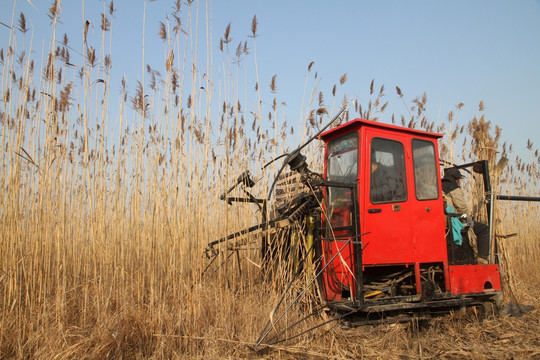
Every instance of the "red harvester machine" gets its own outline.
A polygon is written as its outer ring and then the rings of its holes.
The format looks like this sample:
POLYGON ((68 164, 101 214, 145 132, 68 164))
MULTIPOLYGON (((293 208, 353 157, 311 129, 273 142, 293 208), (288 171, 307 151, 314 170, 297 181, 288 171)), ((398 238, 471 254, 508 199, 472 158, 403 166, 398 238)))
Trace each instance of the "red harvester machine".
MULTIPOLYGON (((445 213, 439 163, 438 139, 443 135, 359 119, 355 119, 326 131, 330 124, 340 116, 343 110, 315 137, 325 142, 324 175, 310 171, 301 152, 304 145, 287 155, 266 199, 256 199, 246 189, 254 185, 247 171, 240 176, 237 182, 249 196, 244 198, 227 197, 234 187, 222 196, 222 200, 252 202, 260 208, 263 220, 258 224, 210 243, 206 255, 217 257, 224 244, 230 250, 236 251, 250 233, 259 232, 265 271, 270 272, 284 253, 298 257, 296 269, 313 271, 314 275, 296 299, 317 284, 323 307, 336 310, 337 318, 347 317, 351 322, 362 324, 380 320, 430 316, 441 312, 473 306, 490 311, 496 310, 502 301, 500 268, 491 224, 494 199, 539 201, 538 198, 495 196, 491 189, 488 162, 484 160, 453 167, 469 169, 482 178, 490 237, 490 251, 488 264, 477 264, 473 248, 467 239, 457 246, 454 240, 450 218, 461 214, 445 213), (302 185, 294 198, 269 212, 267 208, 268 201, 286 166, 299 176, 302 185), (302 223, 284 237, 289 241, 284 250, 273 243, 275 233, 288 231, 294 223, 302 223), (295 231, 304 231, 306 239, 302 251, 294 248, 296 242, 290 240, 295 231)), ((263 330, 257 344, 280 342, 278 333, 268 341, 268 335, 289 308, 279 316, 274 314, 274 321, 263 330)))

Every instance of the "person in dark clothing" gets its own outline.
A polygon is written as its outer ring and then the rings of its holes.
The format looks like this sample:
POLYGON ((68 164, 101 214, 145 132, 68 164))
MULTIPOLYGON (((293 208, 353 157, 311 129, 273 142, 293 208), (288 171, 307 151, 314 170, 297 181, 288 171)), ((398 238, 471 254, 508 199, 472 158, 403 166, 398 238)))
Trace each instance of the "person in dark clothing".
MULTIPOLYGON (((442 188, 447 204, 453 207, 458 214, 463 214, 467 217, 468 209, 465 201, 465 197, 463 191, 459 185, 463 176, 459 170, 455 168, 448 169, 445 169, 444 176, 442 180, 442 188)), ((477 260, 479 264, 486 264, 488 263, 487 259, 489 255, 489 228, 486 224, 479 222, 471 221, 473 231, 477 239, 476 243, 477 251, 477 260)))
POLYGON ((372 154, 371 169, 370 192, 370 198, 371 202, 379 202, 402 201, 406 198, 404 193, 403 186, 400 182, 394 168, 389 166, 384 166, 376 161, 374 154, 372 154))

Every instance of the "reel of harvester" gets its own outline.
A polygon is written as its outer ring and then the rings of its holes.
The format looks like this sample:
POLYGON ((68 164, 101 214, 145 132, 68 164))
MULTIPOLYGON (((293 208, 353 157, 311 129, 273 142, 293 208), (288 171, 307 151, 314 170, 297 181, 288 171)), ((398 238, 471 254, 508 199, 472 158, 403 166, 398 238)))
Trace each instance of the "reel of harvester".
POLYGON ((261 216, 260 221, 256 224, 247 228, 231 233, 208 244, 205 250, 206 256, 210 261, 203 273, 203 281, 209 279, 227 259, 236 254, 239 260, 239 249, 248 246, 260 246, 261 267, 262 275, 267 279, 271 279, 277 284, 295 277, 304 258, 308 256, 307 251, 312 252, 315 227, 315 217, 320 217, 321 190, 316 184, 322 180, 322 175, 309 170, 306 157, 300 152, 338 119, 345 109, 345 106, 337 114, 325 127, 303 144, 293 151, 281 155, 264 165, 263 170, 271 164, 280 159, 284 159, 272 182, 267 198, 256 198, 250 190, 257 183, 252 178, 249 169, 243 172, 232 186, 220 196, 221 200, 225 201, 230 205, 235 202, 250 203, 256 206, 261 216), (245 196, 228 196, 239 186, 245 196), (220 255, 224 255, 221 265, 214 264, 220 255), (305 246, 299 246, 301 241, 305 246), (228 254, 221 254, 225 250, 228 254))
POLYGON ((325 308, 318 282, 320 274, 323 270, 317 257, 320 251, 315 242, 318 237, 319 225, 321 221, 323 190, 321 185, 324 181, 322 175, 310 170, 305 157, 300 151, 304 148, 332 125, 347 108, 343 107, 320 131, 295 150, 277 157, 265 165, 263 169, 279 159, 283 159, 270 187, 267 198, 263 199, 254 197, 250 190, 257 183, 251 177, 249 170, 244 171, 230 188, 220 196, 221 200, 226 201, 230 206, 233 202, 250 203, 256 206, 261 216, 260 222, 254 225, 227 235, 209 243, 204 251, 209 262, 203 273, 203 282, 211 278, 230 257, 236 255, 240 265, 240 249, 248 247, 258 247, 260 251, 262 277, 270 284, 282 291, 282 295, 270 315, 275 319, 267 323, 256 343, 255 349, 262 343, 268 345, 286 341, 282 337, 283 333, 296 327, 305 320, 317 314, 325 308), (320 300, 318 306, 306 317, 278 331, 276 326, 288 312, 306 293, 313 294, 320 300), (229 196, 238 186, 246 196, 229 196), (215 264, 218 258, 222 259, 221 264, 215 264), (270 337, 271 331, 276 332, 270 337))

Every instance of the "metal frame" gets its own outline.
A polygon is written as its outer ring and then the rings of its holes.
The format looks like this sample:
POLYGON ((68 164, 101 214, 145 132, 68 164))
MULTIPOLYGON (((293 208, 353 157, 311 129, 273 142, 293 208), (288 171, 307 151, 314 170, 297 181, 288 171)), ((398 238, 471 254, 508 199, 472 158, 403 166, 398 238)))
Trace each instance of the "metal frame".
MULTIPOLYGON (((364 304, 364 296, 362 263, 362 254, 363 246, 360 238, 361 234, 358 195, 358 188, 356 183, 345 183, 325 180, 312 184, 315 186, 325 187, 327 190, 329 187, 346 188, 351 189, 351 193, 353 206, 353 232, 354 236, 353 245, 354 267, 355 287, 355 294, 354 301, 356 305, 361 306, 364 304)), ((330 224, 327 217, 325 215, 325 220, 330 227, 330 224)), ((318 241, 323 241, 321 237, 318 241)))

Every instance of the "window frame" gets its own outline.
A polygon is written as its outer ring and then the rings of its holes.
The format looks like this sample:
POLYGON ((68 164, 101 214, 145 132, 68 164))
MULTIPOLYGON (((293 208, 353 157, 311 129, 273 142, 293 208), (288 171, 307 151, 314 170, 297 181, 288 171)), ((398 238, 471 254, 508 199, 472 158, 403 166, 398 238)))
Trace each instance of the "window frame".
MULTIPOLYGON (((399 203, 406 202, 408 198, 407 165, 405 147, 403 142, 395 139, 380 137, 373 137, 370 141, 369 175, 369 199, 372 204, 399 203), (402 196, 398 197, 394 195, 391 199, 379 200, 375 201, 373 195, 373 189, 372 185, 373 175, 371 169, 373 162, 373 152, 378 152, 391 154, 393 164, 390 166, 383 164, 379 164, 386 167, 389 171, 391 167, 395 172, 395 179, 400 187, 395 190, 401 192, 402 196), (397 145, 396 151, 381 151, 377 142, 391 143, 397 145), (401 177, 396 168, 397 164, 401 166, 402 170, 401 177)), ((393 149, 390 147, 385 147, 389 150, 393 149)))

